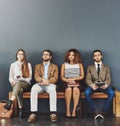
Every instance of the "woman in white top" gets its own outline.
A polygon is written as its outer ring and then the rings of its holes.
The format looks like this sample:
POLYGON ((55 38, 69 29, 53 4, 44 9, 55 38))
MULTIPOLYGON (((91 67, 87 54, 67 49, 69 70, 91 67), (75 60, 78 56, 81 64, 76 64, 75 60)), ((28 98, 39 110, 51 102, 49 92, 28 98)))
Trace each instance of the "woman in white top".
POLYGON ((25 51, 23 49, 19 49, 16 54, 16 61, 10 65, 9 78, 9 82, 10 80, 11 85, 13 88, 12 95, 8 102, 4 107, 5 109, 10 110, 12 104, 15 99, 16 98, 17 98, 19 109, 19 118, 23 118, 23 114, 22 110, 23 106, 23 99, 22 94, 23 96, 23 91, 29 88, 30 82, 32 78, 32 69, 31 64, 27 62, 26 57, 25 51))
POLYGON ((80 79, 81 81, 84 77, 84 71, 82 63, 82 59, 80 54, 78 50, 76 49, 71 49, 67 51, 65 55, 64 61, 66 61, 62 64, 61 71, 61 78, 63 82, 64 80, 65 84, 65 92, 66 108, 66 117, 71 118, 69 117, 75 118, 76 116, 76 108, 78 104, 80 96, 80 88, 79 90, 80 83, 80 79), (71 115, 70 108, 70 104, 73 97, 73 99, 74 105, 73 110, 71 115))

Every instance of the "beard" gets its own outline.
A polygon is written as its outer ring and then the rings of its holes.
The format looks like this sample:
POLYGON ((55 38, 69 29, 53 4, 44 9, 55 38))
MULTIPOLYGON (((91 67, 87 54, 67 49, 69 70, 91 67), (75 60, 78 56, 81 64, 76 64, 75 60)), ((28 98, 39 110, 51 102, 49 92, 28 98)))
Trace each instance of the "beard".
POLYGON ((96 61, 97 63, 102 61, 102 58, 98 59, 94 59, 95 63, 96 61))
POLYGON ((96 63, 97 61, 97 63, 101 61, 102 60, 95 60, 96 63))
POLYGON ((44 62, 47 62, 51 59, 43 59, 44 62))

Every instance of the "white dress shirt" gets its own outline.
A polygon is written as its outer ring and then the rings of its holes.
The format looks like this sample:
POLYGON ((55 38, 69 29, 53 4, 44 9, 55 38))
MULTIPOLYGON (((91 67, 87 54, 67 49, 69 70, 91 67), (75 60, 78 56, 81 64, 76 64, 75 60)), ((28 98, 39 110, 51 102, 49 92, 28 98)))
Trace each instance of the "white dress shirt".
POLYGON ((14 82, 13 81, 13 80, 17 82, 17 81, 22 80, 28 82, 30 85, 30 82, 32 78, 32 67, 30 63, 28 63, 28 67, 30 74, 31 75, 27 78, 23 78, 22 75, 22 65, 23 63, 19 61, 16 61, 14 62, 10 65, 9 78, 10 83, 14 82), (18 77, 19 77, 19 78, 18 79, 18 77))

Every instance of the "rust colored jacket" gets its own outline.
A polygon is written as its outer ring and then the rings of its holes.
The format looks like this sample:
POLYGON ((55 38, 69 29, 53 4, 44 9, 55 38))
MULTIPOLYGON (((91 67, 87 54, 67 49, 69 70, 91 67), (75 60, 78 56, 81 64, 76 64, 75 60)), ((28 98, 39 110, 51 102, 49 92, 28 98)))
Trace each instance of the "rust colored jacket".
MULTIPOLYGON (((48 70, 48 79, 51 84, 55 84, 57 82, 58 78, 58 66, 52 63, 50 63, 48 70)), ((44 65, 42 64, 38 64, 35 66, 34 77, 35 79, 37 83, 38 83, 42 82, 42 78, 44 78, 44 65)))

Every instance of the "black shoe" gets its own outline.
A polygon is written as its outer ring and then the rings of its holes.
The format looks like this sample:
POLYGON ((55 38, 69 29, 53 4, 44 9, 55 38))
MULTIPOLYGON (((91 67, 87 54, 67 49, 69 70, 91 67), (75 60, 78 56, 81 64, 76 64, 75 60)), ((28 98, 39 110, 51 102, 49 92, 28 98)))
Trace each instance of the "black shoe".
POLYGON ((23 119, 23 109, 21 109, 23 108, 19 109, 19 119, 23 119))
POLYGON ((106 114, 103 110, 100 114, 101 114, 103 118, 104 118, 106 114))
POLYGON ((12 101, 10 99, 6 105, 4 105, 4 107, 6 110, 10 110, 12 103, 12 101))

